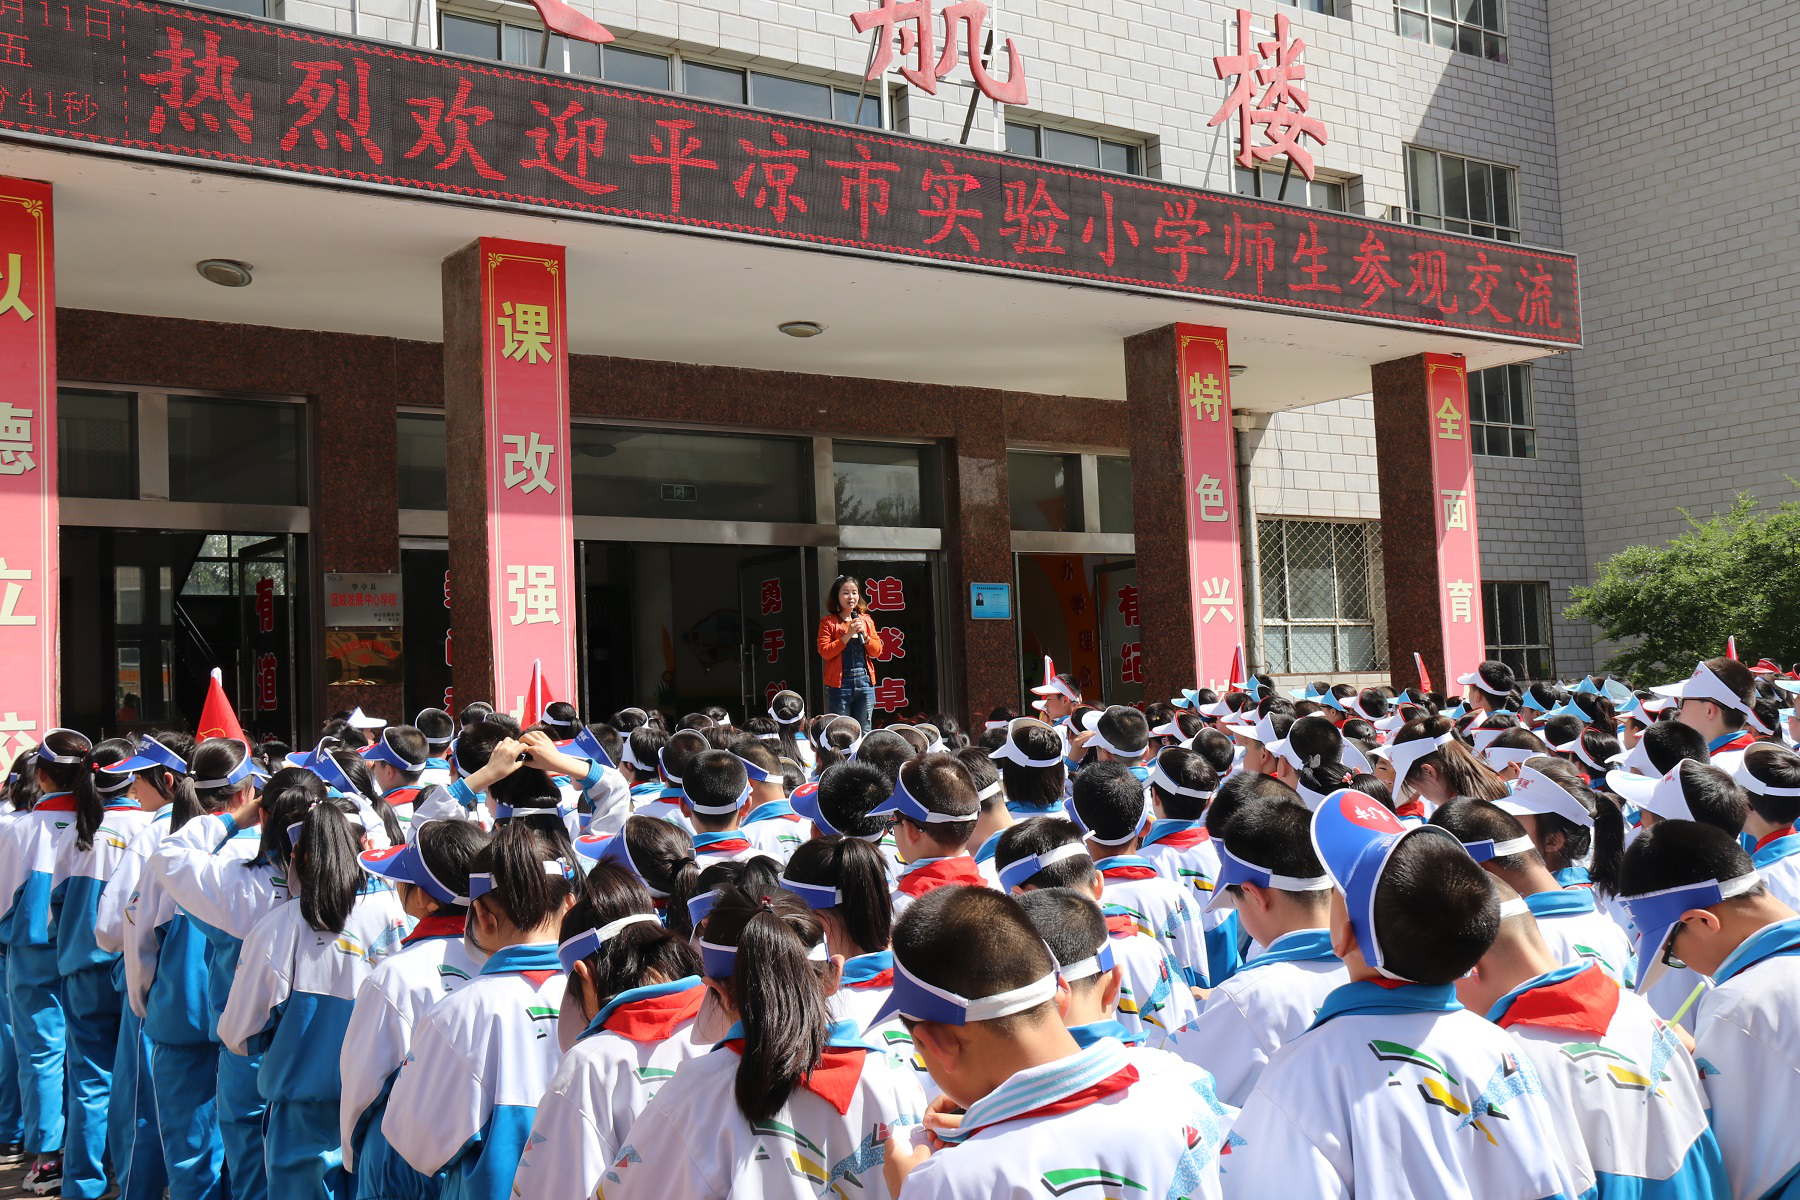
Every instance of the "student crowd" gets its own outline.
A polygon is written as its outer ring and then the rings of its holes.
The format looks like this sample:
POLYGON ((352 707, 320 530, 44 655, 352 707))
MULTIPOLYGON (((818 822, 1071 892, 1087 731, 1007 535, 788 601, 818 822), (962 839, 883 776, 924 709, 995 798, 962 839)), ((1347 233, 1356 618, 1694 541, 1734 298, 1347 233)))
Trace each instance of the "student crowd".
POLYGON ((947 718, 864 733, 852 718, 811 716, 791 691, 735 726, 720 709, 672 720, 631 708, 593 725, 553 702, 527 726, 483 703, 394 726, 356 712, 330 723, 312 750, 276 757, 237 740, 164 732, 130 741, 55 729, 12 765, 0 814, 0 933, 7 1021, 0 1047, 0 1140, 27 1158, 32 1191, 95 1200, 115 1185, 125 1200, 552 1200, 664 1198, 1331 1197, 1800 1198, 1800 769, 1790 676, 1721 657, 1678 684, 1633 692, 1614 679, 1523 686, 1497 661, 1459 678, 1465 697, 1319 683, 1285 696, 1265 677, 1138 708, 1089 706, 1048 660, 1030 717, 1000 709, 973 740, 947 718))

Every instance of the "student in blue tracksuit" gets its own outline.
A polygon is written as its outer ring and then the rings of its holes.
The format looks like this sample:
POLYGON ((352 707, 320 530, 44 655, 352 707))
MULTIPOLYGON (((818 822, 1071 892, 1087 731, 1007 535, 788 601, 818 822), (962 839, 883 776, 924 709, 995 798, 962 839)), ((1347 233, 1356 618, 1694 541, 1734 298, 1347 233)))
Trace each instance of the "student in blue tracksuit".
POLYGON ((94 746, 75 785, 75 835, 60 842, 55 878, 59 880, 55 891, 58 965, 62 977, 66 1016, 67 1128, 61 1196, 95 1200, 107 1190, 106 1150, 112 1070, 118 1047, 122 1002, 112 971, 119 955, 102 950, 96 943, 95 930, 102 891, 125 857, 130 843, 154 816, 129 796, 136 775, 121 768, 135 758, 136 745, 123 739, 108 739, 94 746))
POLYGON ((55 1192, 61 1185, 64 1131, 64 1014, 52 897, 58 844, 74 832, 75 803, 73 791, 92 745, 86 737, 69 729, 47 731, 36 751, 36 768, 41 795, 31 812, 21 816, 7 828, 0 855, 0 938, 8 946, 8 985, 17 1051, 24 1127, 24 1148, 36 1158, 23 1183, 30 1192, 55 1192))
MULTIPOLYGON (((22 1120, 17 1057, 13 1034, 13 1023, 7 998, 5 945, 0 941, 0 1156, 15 1157, 22 1151, 22 1120)), ((5 829, 20 814, 28 811, 35 803, 38 793, 35 769, 26 769, 34 760, 29 754, 17 757, 8 774, 4 789, 0 794, 0 844, 6 839, 5 829)))
POLYGON ((364 829, 354 803, 332 797, 320 802, 286 830, 294 843, 290 865, 298 902, 280 905, 258 922, 244 942, 228 1000, 217 1026, 224 1049, 237 1056, 262 1052, 257 1089, 268 1105, 265 1125, 269 1196, 274 1200, 341 1200, 350 1194, 339 1131, 341 1088, 337 1051, 344 1039, 357 993, 378 962, 400 950, 406 933, 405 915, 392 888, 364 873, 357 858, 364 847, 364 829))
MULTIPOLYGON (((275 773, 257 795, 254 776, 241 782, 229 795, 227 810, 194 818, 159 845, 151 863, 164 888, 208 945, 207 1009, 214 1029, 227 1001, 244 939, 263 917, 290 899, 288 827, 326 796, 325 784, 311 770, 289 767, 275 773)), ((232 1200, 264 1200, 268 1192, 263 1129, 265 1107, 257 1086, 260 1055, 219 1054, 217 1068, 218 1122, 232 1200)))

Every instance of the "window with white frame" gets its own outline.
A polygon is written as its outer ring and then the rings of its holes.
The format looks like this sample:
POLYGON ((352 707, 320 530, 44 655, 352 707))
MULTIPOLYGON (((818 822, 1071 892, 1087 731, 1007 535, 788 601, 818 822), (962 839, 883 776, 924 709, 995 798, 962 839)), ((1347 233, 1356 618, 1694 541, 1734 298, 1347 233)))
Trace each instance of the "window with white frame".
POLYGON ((1341 11, 1337 0, 1276 0, 1279 3, 1327 16, 1348 16, 1347 9, 1341 11))
POLYGON ((1264 666, 1269 672, 1313 675, 1382 670, 1387 664, 1380 525, 1375 522, 1260 518, 1257 522, 1264 666))
POLYGON ((1553 679, 1555 674, 1551 628, 1549 585, 1544 582, 1483 582, 1486 657, 1508 663, 1517 678, 1535 681, 1553 679))
POLYGON ((1143 175, 1144 154, 1140 146, 1083 133, 1076 133, 1037 124, 1008 121, 1006 125, 1006 148, 1009 153, 1077 166, 1097 168, 1126 174, 1143 175))
POLYGON ((1301 205, 1317 209, 1341 212, 1348 212, 1348 183, 1320 176, 1309 182, 1298 170, 1286 173, 1284 198, 1284 171, 1265 168, 1250 170, 1239 166, 1234 168, 1234 189, 1237 194, 1301 205))
POLYGON ((1407 188, 1410 223, 1508 242, 1520 241, 1520 217, 1517 200, 1516 173, 1513 168, 1417 147, 1406 147, 1407 188))
POLYGON ((1507 42, 1504 0, 1396 0, 1395 9, 1396 30, 1402 37, 1499 62, 1507 62, 1507 42))
POLYGON ((1537 456, 1536 434, 1531 386, 1532 374, 1530 364, 1518 364, 1473 372, 1468 377, 1472 452, 1493 457, 1533 458, 1537 456))

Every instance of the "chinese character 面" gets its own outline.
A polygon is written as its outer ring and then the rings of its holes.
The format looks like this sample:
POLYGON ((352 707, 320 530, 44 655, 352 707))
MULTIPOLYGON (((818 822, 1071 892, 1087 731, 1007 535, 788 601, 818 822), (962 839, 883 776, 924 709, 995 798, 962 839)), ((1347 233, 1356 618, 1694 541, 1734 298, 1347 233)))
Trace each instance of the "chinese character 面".
POLYGON ((762 646, 768 663, 776 663, 785 644, 785 633, 779 629, 765 631, 762 640, 762 646))
POLYGON ((1200 500, 1201 520, 1210 523, 1226 522, 1231 518, 1223 495, 1222 480, 1209 474, 1203 474, 1194 490, 1200 500))
POLYGON ((1135 627, 1139 625, 1139 592, 1136 586, 1128 585, 1119 589, 1117 593, 1117 610, 1123 617, 1125 627, 1135 627))
POLYGON ((551 361, 552 353, 549 345, 550 329, 550 314, 547 306, 507 302, 501 305, 501 314, 495 318, 503 333, 502 356, 529 364, 551 361))
POLYGON ((1467 500, 1467 490, 1440 489, 1444 512, 1445 529, 1468 531, 1467 500))
POLYGON ((889 576, 879 580, 871 579, 866 581, 864 592, 868 609, 873 610, 898 611, 904 610, 905 606, 902 581, 895 577, 889 576))
POLYGON ((852 14, 851 20, 858 34, 878 29, 867 80, 878 80, 890 69, 894 59, 894 43, 897 36, 902 55, 916 54, 916 65, 902 64, 899 69, 907 82, 935 96, 938 82, 952 74, 961 56, 957 42, 958 24, 966 30, 966 57, 978 90, 989 99, 1012 105, 1025 105, 1029 98, 1022 58, 1010 37, 1003 43, 1008 59, 1008 78, 996 81, 987 71, 982 36, 989 9, 981 0, 958 0, 943 7, 945 44, 941 55, 935 54, 935 22, 931 0, 879 0, 878 8, 852 14))
POLYGON ((777 578, 760 581, 760 611, 761 615, 779 614, 783 608, 783 600, 781 580, 777 578))
POLYGON ((1188 401, 1195 411, 1197 418, 1203 417, 1214 422, 1220 421, 1224 399, 1222 383, 1215 374, 1209 373, 1203 376, 1197 370, 1188 377, 1188 401))
POLYGON ((1239 125, 1237 164, 1247 169, 1285 154, 1310 182, 1316 171, 1311 154, 1301 141, 1308 137, 1322 146, 1329 142, 1324 121, 1308 114, 1309 95, 1301 85, 1306 76, 1304 40, 1290 37, 1290 19, 1285 15, 1276 15, 1276 40, 1252 43, 1252 14, 1246 9, 1237 10, 1237 54, 1213 57, 1218 79, 1237 77, 1225 101, 1209 121, 1208 127, 1218 126, 1235 115, 1239 125), (1253 128, 1263 126, 1268 141, 1253 144, 1253 128), (1255 88, 1260 84, 1264 90, 1258 99, 1255 88))
POLYGON ((8 402, 0 401, 0 475, 21 475, 34 469, 36 464, 32 451, 34 410, 18 408, 8 402))
POLYGON ((1473 619, 1472 612, 1472 595, 1473 585, 1464 579, 1446 582, 1445 591, 1449 601, 1450 619, 1454 622, 1471 623, 1473 619))
POLYGON ((1141 642, 1124 643, 1120 648, 1121 668, 1121 683, 1143 683, 1141 642))
POLYGON ((1202 624, 1209 624, 1215 616, 1220 616, 1228 623, 1235 623, 1235 608, 1231 593, 1231 579, 1224 577, 1216 577, 1203 581, 1201 590, 1202 624))
POLYGON ((905 679, 890 677, 881 681, 875 690, 875 706, 886 713, 898 711, 908 704, 905 679))
POLYGON ((0 581, 6 581, 4 591, 0 596, 0 626, 33 626, 37 624, 36 616, 28 613, 24 614, 16 612, 23 590, 23 584, 32 580, 31 569, 7 569, 4 558, 0 558, 0 581))
POLYGON ((22 322, 29 322, 35 315, 32 309, 26 305, 20 295, 24 277, 21 254, 8 252, 4 283, 4 292, 0 294, 0 316, 16 312, 22 322))
POLYGON ((502 441, 509 447, 504 456, 504 486, 510 489, 522 483, 521 494, 528 494, 539 489, 553 495, 557 487, 548 477, 552 457, 555 451, 553 444, 543 442, 535 431, 527 435, 523 434, 503 436, 502 441))
POLYGON ((651 145, 655 153, 647 155, 632 154, 632 161, 641 165, 664 164, 669 168, 670 179, 671 215, 679 215, 681 210, 682 171, 689 168, 718 170, 720 165, 714 160, 697 157, 694 153, 702 146, 699 136, 688 136, 687 131, 695 127, 695 121, 682 119, 658 120, 656 124, 666 130, 666 136, 651 134, 651 145))
POLYGON ((1455 402, 1454 397, 1446 395, 1433 415, 1439 426, 1438 437, 1443 440, 1462 440, 1460 429, 1462 414, 1455 402))
POLYGON ((507 566, 508 582, 507 601, 514 607, 509 619, 511 625, 546 623, 560 624, 557 588, 554 565, 532 566, 507 566))

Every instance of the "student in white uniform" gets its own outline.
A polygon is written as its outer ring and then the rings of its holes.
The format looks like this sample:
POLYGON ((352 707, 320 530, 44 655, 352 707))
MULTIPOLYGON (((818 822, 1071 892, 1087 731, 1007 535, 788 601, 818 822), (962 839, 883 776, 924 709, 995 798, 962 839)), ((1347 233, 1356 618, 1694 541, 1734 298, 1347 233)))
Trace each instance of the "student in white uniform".
POLYGON ((1792 908, 1800 909, 1800 838, 1793 826, 1800 817, 1800 755, 1785 747, 1761 741, 1746 750, 1732 777, 1746 792, 1749 809, 1744 825, 1754 864, 1771 894, 1792 908))
POLYGON ((1585 776, 1566 760, 1549 755, 1531 757, 1516 768, 1507 797, 1494 803, 1519 821, 1559 886, 1567 888, 1598 889, 1605 896, 1616 894, 1619 865, 1624 845, 1624 816, 1619 807, 1592 791, 1585 776))
MULTIPOLYGON (((1129 914, 1107 915, 1106 920, 1112 951, 1121 975, 1121 991, 1115 1017, 1136 1039, 1153 1048, 1164 1048, 1173 1034, 1188 1025, 1198 1013, 1198 1005, 1178 966, 1162 942, 1142 932, 1129 914)), ((1104 885, 1078 829, 1073 823, 1057 817, 1033 817, 1007 830, 995 855, 1003 890, 1016 896, 1038 889, 1073 888, 1104 904, 1104 885)))
POLYGON ((1021 819, 1053 813, 1059 808, 1067 793, 1067 773, 1062 736, 1049 723, 1023 716, 1007 723, 1004 740, 989 756, 999 764, 1007 808, 1013 816, 1021 819))
POLYGON ((866 1032, 875 1013, 882 1007, 891 988, 893 959, 889 944, 893 912, 881 855, 873 845, 855 838, 832 837, 809 840, 796 851, 782 872, 782 884, 805 902, 823 923, 831 952, 844 960, 839 987, 829 1002, 834 1020, 847 1019, 866 1032))
POLYGON ((419 730, 426 743, 428 757, 418 782, 425 791, 420 800, 415 801, 415 816, 425 819, 451 819, 465 815, 446 792, 452 777, 448 757, 449 749, 459 728, 455 719, 443 709, 427 707, 414 716, 413 726, 419 730), (438 803, 422 805, 425 796, 429 796, 438 803), (458 811, 449 811, 452 806, 458 811))
POLYGON ((588 875, 583 892, 564 918, 559 956, 569 975, 558 1030, 565 1053, 537 1109, 532 1129, 513 1182, 513 1194, 525 1200, 562 1200, 593 1195, 638 1115, 684 1063, 711 1050, 712 1041, 701 1036, 698 1020, 706 993, 698 954, 684 939, 663 928, 640 881, 627 870, 602 863, 588 875))
POLYGON ((683 769, 681 811, 695 830, 693 841, 695 856, 702 870, 716 861, 737 861, 762 852, 740 830, 740 820, 750 799, 750 781, 744 760, 726 750, 708 750, 693 757, 683 769))
POLYGON ((1410 1198, 1424 1192, 1451 1200, 1539 1200, 1576 1194, 1541 1084, 1516 1041, 1458 1003, 1453 984, 1485 954, 1499 925, 1499 901, 1488 877, 1448 832, 1430 825, 1406 829, 1384 805, 1361 793, 1343 790, 1330 795, 1312 817, 1312 837, 1319 859, 1333 879, 1330 935, 1352 981, 1331 993, 1313 1026, 1273 1055, 1234 1125, 1223 1180, 1227 1197, 1410 1198))
POLYGON ((721 890, 705 920, 700 946, 706 983, 735 1022, 718 1049, 684 1064, 640 1114, 601 1183, 600 1194, 611 1200, 681 1197, 685 1200, 809 1200, 839 1187, 846 1194, 877 1195, 883 1143, 892 1126, 920 1122, 925 1097, 908 1069, 896 1066, 849 1021, 832 1023, 827 1002, 842 962, 830 954, 823 924, 803 902, 783 890, 759 898, 731 886, 721 890))
POLYGON ((614 833, 631 813, 630 788, 600 736, 592 728, 578 726, 572 739, 554 742, 542 729, 525 732, 519 741, 528 756, 527 762, 560 781, 565 819, 571 838, 583 832, 614 833), (587 812, 580 811, 585 802, 587 812))
POLYGON ((644 883, 669 928, 683 937, 693 933, 687 906, 698 890, 700 869, 691 842, 682 828, 667 821, 639 814, 629 817, 618 834, 608 836, 585 835, 575 841, 578 855, 601 863, 612 863, 632 872, 644 883))
POLYGON ((1711 978, 1714 988, 1700 999, 1694 1054, 1711 1106, 1711 1122, 1723 1155, 1733 1197, 1748 1200, 1793 1200, 1800 1195, 1800 1139, 1794 1136, 1792 1104, 1782 1100, 1800 1094, 1800 915, 1767 892, 1746 851, 1726 832, 1692 822, 1668 820, 1643 833, 1625 854, 1623 899, 1641 931, 1642 991, 1665 961, 1676 960, 1711 978))
POLYGON ((265 1125, 269 1196, 274 1200, 339 1200, 348 1193, 339 1128, 341 1082, 335 1050, 343 1041, 357 993, 378 962, 399 950, 405 931, 405 916, 391 888, 373 885, 356 860, 366 833, 351 803, 333 798, 320 802, 287 831, 294 844, 290 864, 297 899, 265 915, 245 939, 228 1001, 218 1021, 219 1039, 228 1052, 240 1055, 262 1053, 258 1089, 268 1106, 265 1125))
POLYGON ((1222 864, 1212 905, 1236 911, 1244 930, 1265 949, 1214 990, 1187 1030, 1176 1035, 1170 1049, 1185 1059, 1211 1071, 1218 1095, 1228 1104, 1243 1105, 1273 1053, 1309 1028, 1330 992, 1349 981, 1345 967, 1333 951, 1329 923, 1331 881, 1310 844, 1311 811, 1294 799, 1252 799, 1240 807, 1225 823, 1223 836, 1215 840, 1222 864))
POLYGON ((673 821, 691 835, 696 832, 687 816, 682 812, 681 799, 687 765, 697 756, 711 750, 710 744, 703 735, 693 729, 682 729, 669 736, 666 742, 656 753, 656 765, 662 789, 645 803, 635 804, 634 813, 673 821))
MULTIPOLYGON (((434 789, 420 781, 428 763, 429 749, 424 734, 414 726, 396 725, 381 730, 379 737, 363 754, 372 779, 382 798, 394 811, 403 828, 409 828, 418 804, 434 805, 428 793, 434 789)), ((445 806, 447 797, 435 807, 445 806)))
POLYGON ((1103 1036, 1084 1049, 1065 1025, 1058 1008, 1067 1001, 1051 951, 1016 900, 989 889, 945 888, 915 904, 895 927, 896 976, 892 1006, 909 1024, 927 1068, 944 1093, 927 1126, 946 1147, 933 1153, 927 1144, 898 1130, 888 1144, 886 1174, 890 1191, 902 1200, 986 1200, 990 1197, 1067 1194, 1086 1184, 1095 1195, 1113 1195, 1123 1179, 1137 1185, 1131 1195, 1201 1199, 1219 1196, 1219 1158, 1231 1112, 1204 1088, 1191 1086, 1173 1072, 1143 1075, 1121 1042, 1103 1036), (960 1118, 945 1115, 947 1105, 964 1110, 960 1118))
POLYGON ((1189 891, 1161 876, 1155 866, 1136 852, 1149 825, 1148 799, 1142 782, 1123 763, 1095 763, 1078 774, 1064 812, 1084 833, 1088 850, 1106 890, 1100 901, 1109 915, 1129 915, 1142 931, 1162 943, 1181 970, 1186 985, 1206 986, 1208 971, 1205 937, 1198 906, 1189 899, 1189 891))
MULTIPOLYGON (((1584 961, 1598 966, 1620 986, 1630 986, 1634 978, 1632 947, 1626 935, 1612 919, 1597 909, 1594 889, 1582 887, 1559 887, 1521 821, 1494 803, 1461 796, 1436 810, 1429 823, 1452 833, 1481 866, 1523 898, 1555 960, 1562 966, 1584 961)), ((1540 796, 1544 788, 1562 789, 1527 765, 1520 784, 1534 783, 1531 795, 1540 796)), ((1564 803, 1574 804, 1574 799, 1563 792, 1564 803)))
POLYGON ((810 772, 815 760, 815 751, 806 733, 807 723, 804 698, 792 690, 784 690, 776 693, 768 705, 768 715, 777 724, 777 739, 771 743, 779 756, 792 758, 805 770, 810 772))
POLYGON ((428 1176, 446 1173, 441 1195, 447 1200, 506 1200, 539 1101, 553 1076, 561 1054, 556 1028, 566 981, 557 952, 561 922, 575 895, 574 871, 541 832, 511 822, 498 830, 472 863, 467 939, 485 960, 478 977, 430 1009, 414 1027, 412 1046, 393 1085, 381 1128, 386 1141, 417 1171, 428 1176))
POLYGON ((948 885, 987 885, 967 847, 979 813, 977 790, 966 769, 950 755, 936 754, 908 760, 899 769, 889 799, 871 811, 870 816, 894 815, 894 835, 903 865, 892 898, 896 915, 929 891, 948 885))
POLYGON ((891 821, 890 817, 873 815, 874 810, 883 806, 892 792, 892 783, 873 766, 851 762, 832 769, 819 782, 798 788, 790 800, 796 812, 811 823, 811 837, 845 836, 868 842, 881 852, 890 886, 899 873, 900 865, 888 832, 891 821))
POLYGON ((765 742, 746 737, 736 743, 731 749, 745 764, 751 795, 739 821, 743 836, 759 851, 785 862, 807 836, 807 823, 792 808, 775 742, 765 742))
POLYGON ((1404 819, 1416 800, 1419 805, 1419 820, 1428 819, 1431 809, 1459 795, 1498 801, 1507 798, 1508 786, 1459 739, 1454 722, 1447 714, 1408 720, 1385 749, 1396 778, 1392 786, 1395 813, 1404 819))
POLYGON ((1162 750, 1153 762, 1147 786, 1151 801, 1153 821, 1138 851, 1165 878, 1190 890, 1191 899, 1203 907, 1211 901, 1220 859, 1204 824, 1205 807, 1216 797, 1219 783, 1217 772, 1201 754, 1180 746, 1162 750))
POLYGON ((1456 984, 1460 1001, 1510 1032, 1524 1045, 1557 1118, 1555 1126, 1578 1187, 1601 1200, 1615 1198, 1676 1200, 1727 1195, 1723 1161, 1707 1118, 1706 1101, 1694 1063, 1685 1046, 1636 993, 1624 990, 1595 963, 1560 961, 1538 932, 1539 924, 1522 899, 1500 879, 1501 921, 1497 937, 1474 971, 1456 984))
POLYGON ((1734 659, 1726 657, 1701 661, 1689 678, 1676 684, 1651 688, 1656 694, 1678 700, 1673 718, 1697 731, 1707 740, 1707 751, 1715 760, 1715 765, 1730 767, 1736 764, 1735 755, 1752 744, 1756 736, 1746 728, 1755 698, 1755 680, 1749 668, 1734 659))
POLYGON ((408 844, 379 851, 366 851, 358 857, 363 870, 392 884, 407 916, 416 922, 398 952, 380 962, 359 990, 339 1056, 342 1091, 339 1115, 345 1169, 354 1176, 353 1195, 364 1200, 406 1200, 436 1196, 439 1184, 406 1165, 387 1142, 380 1127, 394 1078, 410 1047, 415 1026, 429 1008, 471 981, 481 969, 465 942, 468 880, 474 860, 490 837, 473 823, 459 817, 415 821, 408 844))

